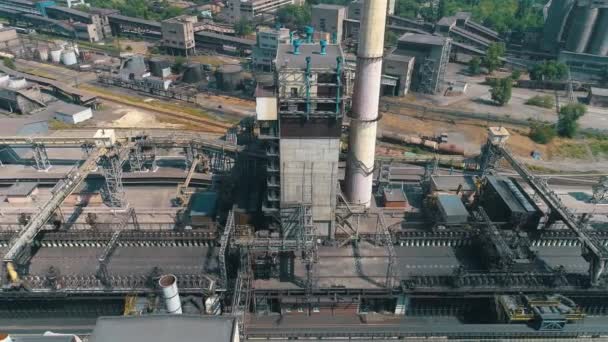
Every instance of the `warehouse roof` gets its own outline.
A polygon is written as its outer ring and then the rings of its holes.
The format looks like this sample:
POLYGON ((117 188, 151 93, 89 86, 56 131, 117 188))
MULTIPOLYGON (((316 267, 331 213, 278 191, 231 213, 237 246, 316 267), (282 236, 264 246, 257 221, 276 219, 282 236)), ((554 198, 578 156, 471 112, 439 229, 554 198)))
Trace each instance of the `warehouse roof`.
POLYGON ((343 55, 340 45, 330 44, 327 45, 325 56, 320 54, 321 47, 318 42, 314 44, 309 44, 303 43, 299 48, 300 53, 298 55, 294 54, 294 47, 290 44, 283 44, 279 45, 276 61, 278 69, 288 68, 291 69, 306 69, 306 57, 311 57, 311 69, 335 69, 337 66, 337 57, 342 57, 343 55))
POLYGON ((231 342, 237 332, 236 320, 232 317, 207 317, 183 315, 151 315, 136 317, 99 317, 90 339, 91 342, 114 342, 118 341, 141 342, 171 341, 190 342, 231 342))
POLYGON ((461 175, 432 175, 431 180, 433 187, 436 191, 455 191, 461 186, 461 191, 473 191, 476 189, 475 182, 473 176, 461 175))
POLYGON ((590 91, 592 95, 597 96, 604 96, 608 97, 608 89, 605 88, 591 87, 590 91))
POLYGON ((18 182, 16 183, 15 183, 6 190, 5 193, 6 196, 29 196, 37 187, 38 183, 34 182, 18 182))
POLYGON ((468 216, 469 214, 466 208, 462 202, 459 196, 455 195, 438 195, 438 204, 442 207, 444 212, 446 216, 468 216))
POLYGON ((73 116, 78 114, 88 109, 89 108, 69 103, 63 102, 58 101, 49 106, 56 114, 59 114, 67 116, 73 116))
POLYGON ((437 36, 428 34, 426 34, 404 33, 399 39, 399 42, 412 43, 430 45, 436 45, 443 46, 445 43, 447 38, 441 36, 437 36))

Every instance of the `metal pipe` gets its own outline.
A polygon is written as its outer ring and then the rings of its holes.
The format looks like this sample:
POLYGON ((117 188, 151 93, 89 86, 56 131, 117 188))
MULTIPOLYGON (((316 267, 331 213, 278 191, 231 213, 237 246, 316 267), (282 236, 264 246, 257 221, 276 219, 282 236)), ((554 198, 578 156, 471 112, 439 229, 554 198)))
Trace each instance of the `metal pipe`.
POLYGON ((177 286, 177 280, 176 276, 172 274, 164 275, 159 279, 159 284, 162 290, 165 299, 166 309, 169 314, 182 314, 181 302, 177 286))
POLYGON ((377 124, 379 107, 382 67, 382 60, 384 52, 384 36, 385 32, 387 0, 365 0, 362 9, 362 19, 359 44, 357 56, 357 67, 351 117, 348 160, 346 170, 345 192, 349 202, 369 207, 371 203, 377 124))
POLYGON ((336 92, 336 104, 335 113, 338 114, 340 113, 341 103, 341 92, 340 92, 342 84, 341 74, 342 72, 342 57, 337 57, 336 59, 337 63, 336 72, 336 78, 337 83, 336 92))
POLYGON ((312 57, 308 56, 305 58, 306 62, 305 80, 306 94, 306 110, 307 118, 309 118, 311 111, 311 97, 310 90, 311 84, 310 86, 311 68, 311 58, 312 57))

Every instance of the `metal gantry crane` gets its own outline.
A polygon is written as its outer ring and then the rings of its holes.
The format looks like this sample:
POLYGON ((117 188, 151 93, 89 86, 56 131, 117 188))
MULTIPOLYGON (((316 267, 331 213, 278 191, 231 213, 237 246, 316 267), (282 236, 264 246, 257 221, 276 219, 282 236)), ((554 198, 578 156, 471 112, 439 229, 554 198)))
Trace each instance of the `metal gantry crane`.
MULTIPOLYGON (((485 173, 495 169, 497 162, 501 159, 506 160, 511 166, 533 190, 549 207, 553 216, 561 221, 576 234, 582 245, 582 255, 589 263, 589 271, 590 283, 595 286, 599 284, 601 278, 605 272, 608 261, 608 250, 603 244, 601 240, 594 235, 590 234, 587 225, 578 220, 572 212, 564 205, 556 194, 540 178, 533 175, 525 165, 517 160, 504 144, 509 135, 498 136, 492 132, 498 128, 490 128, 490 136, 484 148, 481 158, 481 163, 482 171, 485 173)), ((497 129, 506 131, 503 127, 497 129)))
MULTIPOLYGON (((87 159, 80 167, 74 168, 61 180, 57 184, 52 191, 52 198, 43 205, 38 212, 27 224, 10 242, 8 251, 3 258, 3 262, 6 266, 7 270, 14 269, 14 263, 21 255, 27 245, 31 244, 35 237, 44 227, 46 223, 69 195, 77 188, 90 172, 96 169, 100 157, 106 154, 108 150, 105 148, 101 148, 92 151, 87 159)), ((9 274, 10 281, 16 281, 13 275, 9 274)))

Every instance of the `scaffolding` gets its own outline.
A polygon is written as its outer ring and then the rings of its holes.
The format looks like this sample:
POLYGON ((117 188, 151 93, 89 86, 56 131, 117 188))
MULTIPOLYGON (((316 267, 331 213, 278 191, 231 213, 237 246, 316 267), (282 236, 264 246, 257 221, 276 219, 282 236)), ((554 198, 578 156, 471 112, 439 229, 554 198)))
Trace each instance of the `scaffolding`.
POLYGON ((129 148, 123 148, 113 147, 111 151, 103 156, 100 161, 101 171, 105 180, 104 194, 106 203, 109 207, 116 208, 122 208, 128 206, 126 202, 122 180, 123 170, 123 165, 128 155, 129 148))

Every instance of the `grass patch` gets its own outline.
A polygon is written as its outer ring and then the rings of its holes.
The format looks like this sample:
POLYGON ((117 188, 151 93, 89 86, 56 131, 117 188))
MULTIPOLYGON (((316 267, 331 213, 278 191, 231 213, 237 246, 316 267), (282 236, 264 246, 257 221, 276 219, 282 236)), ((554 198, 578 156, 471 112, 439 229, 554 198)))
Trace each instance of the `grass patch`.
POLYGON ((525 101, 525 104, 549 109, 554 108, 555 104, 555 101, 553 97, 549 95, 537 95, 525 101))
POLYGON ((76 125, 70 124, 59 120, 53 119, 48 120, 48 125, 49 129, 54 130, 59 130, 72 129, 76 127, 76 125))
POLYGON ((577 159, 587 159, 590 157, 588 151, 586 147, 583 143, 566 143, 560 145, 556 149, 554 155, 560 157, 564 158, 577 159))
POLYGON ((608 156, 608 140, 604 139, 602 140, 594 140, 589 142, 589 147, 593 155, 597 157, 603 157, 608 156))

